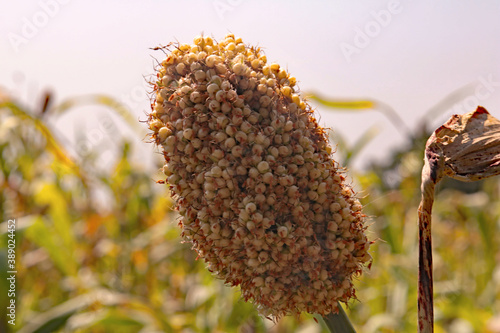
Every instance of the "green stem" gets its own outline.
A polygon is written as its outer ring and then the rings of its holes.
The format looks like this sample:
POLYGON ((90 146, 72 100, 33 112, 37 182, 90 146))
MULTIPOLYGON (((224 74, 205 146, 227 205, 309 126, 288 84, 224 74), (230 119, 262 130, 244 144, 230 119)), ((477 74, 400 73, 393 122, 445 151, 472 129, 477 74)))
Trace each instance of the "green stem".
POLYGON ((336 313, 331 313, 323 317, 324 322, 332 333, 356 333, 356 332, 340 303, 338 303, 339 312, 335 314, 336 313))

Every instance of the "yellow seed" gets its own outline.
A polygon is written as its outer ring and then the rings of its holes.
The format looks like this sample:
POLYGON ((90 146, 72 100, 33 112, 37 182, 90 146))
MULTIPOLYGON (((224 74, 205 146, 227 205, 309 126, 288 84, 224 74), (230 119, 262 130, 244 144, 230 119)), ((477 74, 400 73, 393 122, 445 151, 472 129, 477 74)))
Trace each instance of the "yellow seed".
POLYGON ((292 89, 288 86, 285 86, 281 88, 281 90, 282 94, 288 97, 291 97, 292 93, 292 89))
POLYGON ((236 63, 233 67, 233 69, 234 73, 238 75, 242 75, 245 71, 246 70, 246 66, 244 64, 240 63, 236 63))
POLYGON ((210 55, 211 54, 215 51, 214 50, 212 46, 206 45, 205 45, 204 49, 206 53, 210 55))
POLYGON ((203 41, 203 37, 201 36, 196 36, 193 40, 194 44, 199 45, 201 45, 203 41))
POLYGON ((258 164, 257 168, 260 173, 264 173, 268 171, 269 169, 269 165, 266 161, 262 161, 258 164))
MULTIPOLYGON (((244 52, 245 50, 245 45, 242 43, 238 43, 240 44, 236 44, 236 48, 235 51, 239 53, 244 52)), ((248 61, 250 61, 249 59, 248 61)))
POLYGON ((218 57, 215 55, 211 55, 206 58, 206 65, 209 67, 214 67, 216 63, 218 57))
POLYGON ((257 59, 255 59, 251 61, 251 65, 253 69, 258 69, 261 65, 262 61, 261 63, 261 60, 257 59))
POLYGON ((191 46, 188 44, 183 44, 179 46, 179 49, 182 51, 186 51, 190 50, 191 46))
POLYGON ((332 232, 336 232, 338 229, 338 224, 333 221, 329 221, 331 222, 328 222, 327 229, 328 230, 332 232))
POLYGON ((280 69, 278 73, 278 79, 283 79, 287 77, 287 73, 284 69, 280 69))
POLYGON ((278 235, 282 238, 286 238, 288 235, 288 230, 285 226, 281 226, 279 227, 278 227, 277 231, 278 235))
POLYGON ((268 172, 263 175, 262 179, 265 183, 270 184, 273 182, 274 178, 273 174, 270 172, 268 172))
POLYGON ((207 56, 207 53, 203 51, 202 51, 198 53, 197 58, 198 61, 204 60, 207 56))
POLYGON ((159 129, 158 134, 161 142, 165 141, 166 138, 172 134, 171 130, 166 127, 163 127, 159 129))
POLYGON ((149 123, 149 128, 154 131, 158 131, 163 125, 163 123, 159 120, 155 120, 149 123))
POLYGON ((181 63, 177 64, 176 68, 176 72, 181 75, 183 75, 184 71, 186 68, 185 64, 184 63, 181 63))
POLYGON ((196 80, 199 81, 203 81, 206 77, 206 75, 204 71, 203 70, 199 70, 194 73, 195 75, 196 80))
POLYGON ((206 45, 212 46, 213 44, 213 39, 211 37, 207 36, 208 37, 204 37, 204 42, 205 40, 206 45))
POLYGON ((170 65, 174 63, 176 59, 177 58, 173 55, 171 55, 163 62, 167 65, 170 65))
POLYGON ((260 287, 264 285, 264 280, 263 278, 259 276, 260 277, 256 277, 251 281, 254 283, 255 287, 260 287))

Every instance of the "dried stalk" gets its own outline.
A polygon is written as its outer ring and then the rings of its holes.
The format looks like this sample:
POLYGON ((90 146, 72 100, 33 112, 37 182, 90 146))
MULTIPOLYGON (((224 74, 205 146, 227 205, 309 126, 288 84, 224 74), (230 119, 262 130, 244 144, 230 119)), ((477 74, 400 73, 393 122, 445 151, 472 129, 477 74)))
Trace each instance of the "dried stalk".
POLYGON ((419 332, 433 332, 433 288, 432 253, 431 218, 433 201, 434 199, 434 190, 436 182, 432 179, 431 175, 433 173, 426 157, 424 167, 422 173, 422 199, 418 210, 419 220, 419 264, 418 287, 418 318, 419 332))
POLYGON ((423 333, 433 332, 433 290, 432 257, 431 218, 435 185, 445 176, 463 181, 476 181, 500 174, 500 121, 493 117, 483 107, 478 107, 476 111, 461 115, 454 115, 442 126, 436 130, 426 143, 425 162, 422 172, 422 183, 421 187, 422 195, 421 202, 418 210, 419 220, 419 270, 418 303, 418 332, 423 333))

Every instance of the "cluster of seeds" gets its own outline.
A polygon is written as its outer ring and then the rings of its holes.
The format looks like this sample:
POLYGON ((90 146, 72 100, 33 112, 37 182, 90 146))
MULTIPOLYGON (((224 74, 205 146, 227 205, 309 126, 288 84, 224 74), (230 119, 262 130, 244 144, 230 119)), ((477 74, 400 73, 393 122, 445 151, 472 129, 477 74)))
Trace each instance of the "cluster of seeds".
POLYGON ((317 123, 310 107, 297 93, 296 80, 276 63, 268 64, 265 55, 257 48, 246 46, 241 39, 230 34, 218 43, 209 37, 196 37, 192 45, 184 44, 166 47, 167 57, 159 67, 155 89, 155 99, 148 121, 153 140, 162 147, 165 160, 164 172, 181 217, 180 224, 183 236, 206 262, 210 271, 230 285, 240 285, 244 300, 252 300, 262 314, 277 319, 284 315, 306 312, 325 315, 337 311, 337 301, 345 302, 356 295, 351 280, 370 259, 361 206, 332 157, 325 132, 317 123))

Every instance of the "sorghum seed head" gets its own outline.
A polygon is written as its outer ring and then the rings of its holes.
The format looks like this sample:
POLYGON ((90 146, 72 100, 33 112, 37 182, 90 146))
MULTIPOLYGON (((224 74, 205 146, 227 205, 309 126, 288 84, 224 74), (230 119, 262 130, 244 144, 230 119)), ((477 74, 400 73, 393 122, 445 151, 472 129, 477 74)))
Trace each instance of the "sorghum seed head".
POLYGON ((248 47, 231 33, 218 43, 210 37, 196 37, 193 44, 178 45, 161 64, 158 73, 158 83, 154 85, 156 99, 148 121, 154 142, 162 147, 166 162, 163 169, 180 213, 182 233, 215 274, 229 284, 240 285, 243 297, 254 302, 261 313, 278 319, 284 315, 305 311, 326 314, 337 311, 337 301, 345 302, 355 295, 351 280, 370 259, 361 205, 330 155, 332 151, 325 133, 314 118, 312 109, 297 92, 296 79, 276 63, 268 64, 265 56, 258 48, 248 47))

